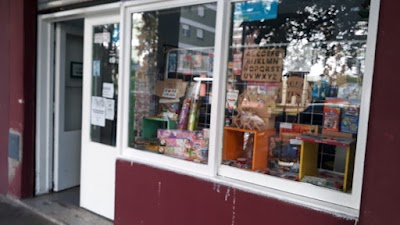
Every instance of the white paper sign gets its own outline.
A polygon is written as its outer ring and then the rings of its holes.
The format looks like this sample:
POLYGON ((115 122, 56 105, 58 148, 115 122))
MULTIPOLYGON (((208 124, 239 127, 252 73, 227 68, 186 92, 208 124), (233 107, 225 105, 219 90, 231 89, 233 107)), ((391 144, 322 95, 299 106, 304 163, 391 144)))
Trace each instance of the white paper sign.
POLYGON ((105 43, 103 42, 109 43, 110 41, 111 36, 109 32, 105 32, 101 33, 95 33, 94 36, 94 43, 99 44, 105 43))
POLYGON ((115 110, 115 100, 111 99, 105 99, 105 118, 108 120, 114 121, 112 120, 114 120, 115 110))
POLYGON ((91 124, 97 126, 104 127, 105 125, 105 121, 106 111, 104 98, 95 96, 92 96, 91 109, 91 124))
POLYGON ((297 139, 290 139, 290 144, 293 145, 301 145, 302 143, 302 141, 297 139))
POLYGON ((114 84, 112 83, 103 83, 102 96, 106 98, 113 98, 114 96, 114 84))
POLYGON ((280 128, 287 129, 292 129, 292 124, 290 123, 280 123, 280 128))
POLYGON ((177 89, 165 88, 164 89, 162 96, 162 97, 169 98, 176 98, 178 94, 178 90, 177 89))

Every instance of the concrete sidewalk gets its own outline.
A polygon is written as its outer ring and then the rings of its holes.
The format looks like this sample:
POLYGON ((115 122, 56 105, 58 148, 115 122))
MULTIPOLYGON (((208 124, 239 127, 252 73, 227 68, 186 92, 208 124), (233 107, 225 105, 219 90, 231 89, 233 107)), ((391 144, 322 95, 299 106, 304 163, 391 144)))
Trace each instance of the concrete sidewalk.
POLYGON ((38 213, 15 200, 4 196, 0 196, 0 224, 3 225, 53 225, 60 224, 52 221, 48 218, 46 218, 38 213))

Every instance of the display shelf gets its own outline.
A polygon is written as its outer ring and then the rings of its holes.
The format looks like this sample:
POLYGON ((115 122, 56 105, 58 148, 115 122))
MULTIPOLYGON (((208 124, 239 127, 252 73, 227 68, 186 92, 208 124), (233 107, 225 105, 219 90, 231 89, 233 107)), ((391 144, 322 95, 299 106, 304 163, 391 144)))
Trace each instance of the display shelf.
POLYGON ((351 187, 353 176, 354 165, 355 149, 355 140, 347 138, 333 138, 320 135, 321 136, 313 135, 301 135, 296 138, 302 141, 300 159, 300 163, 299 180, 301 181, 305 176, 317 177, 319 176, 318 165, 318 153, 319 145, 322 144, 332 145, 338 147, 344 147, 346 151, 345 166, 344 174, 343 179, 343 186, 342 191, 347 192, 351 187))
POLYGON ((177 127, 177 123, 176 121, 163 118, 155 117, 144 117, 143 120, 143 125, 142 138, 146 140, 157 139, 157 130, 160 129, 176 129, 177 127))
POLYGON ((226 126, 224 129, 223 154, 223 160, 236 160, 239 158, 243 158, 245 153, 243 149, 244 143, 244 133, 254 134, 254 142, 252 154, 251 170, 264 170, 267 166, 268 159, 268 155, 269 137, 276 134, 276 129, 271 129, 259 131, 243 129, 234 127, 226 126))

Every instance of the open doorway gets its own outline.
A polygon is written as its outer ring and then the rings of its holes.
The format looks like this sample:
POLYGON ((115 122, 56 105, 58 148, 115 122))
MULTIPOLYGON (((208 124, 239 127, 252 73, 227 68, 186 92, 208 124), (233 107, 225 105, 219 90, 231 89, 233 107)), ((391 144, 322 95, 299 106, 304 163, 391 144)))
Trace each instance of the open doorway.
POLYGON ((36 163, 49 162, 48 168, 50 183, 48 191, 36 192, 36 197, 24 200, 25 203, 42 213, 67 224, 93 224, 110 225, 112 222, 100 216, 90 212, 80 207, 81 156, 82 118, 84 43, 84 18, 76 19, 52 23, 52 36, 55 44, 51 46, 51 51, 54 59, 51 68, 52 83, 50 90, 49 95, 53 96, 51 100, 53 109, 53 113, 47 117, 52 120, 52 142, 49 143, 50 154, 46 157, 44 161, 38 157, 36 163))
POLYGON ((79 206, 80 164, 81 166, 81 135, 82 113, 83 62, 84 30, 84 19, 77 19, 75 20, 64 21, 55 24, 55 66, 54 72, 55 76, 54 95, 54 133, 53 164, 53 192, 58 192, 59 200, 78 206, 79 206))
POLYGON ((42 195, 35 198, 26 200, 26 203, 34 207, 49 213, 53 210, 59 214, 62 210, 61 206, 70 206, 79 207, 80 195, 81 140, 82 108, 83 74, 84 26, 84 18, 54 23, 53 35, 54 39, 54 45, 52 50, 54 55, 53 76, 53 104, 54 112, 51 116, 53 120, 53 134, 52 153, 50 169, 52 176, 51 187, 48 194, 42 195))
MULTIPOLYGON (((121 43, 119 38, 120 28, 119 3, 105 6, 98 6, 91 8, 78 9, 66 12, 42 15, 38 16, 38 41, 36 103, 35 190, 36 200, 51 193, 59 195, 71 190, 80 190, 71 194, 79 197, 79 209, 86 209, 110 219, 114 219, 115 167, 115 162, 120 148, 116 131, 105 137, 108 127, 116 128, 118 115, 121 111, 118 102, 120 94, 118 74, 119 68, 119 47, 121 43), (82 18, 84 22, 83 59, 83 65, 75 59, 68 61, 66 55, 69 50, 74 55, 77 51, 65 42, 77 39, 75 32, 67 32, 65 27, 72 27, 77 24, 82 24, 82 18), (82 95, 79 99, 76 95, 80 80, 78 76, 82 76, 81 91, 82 95), (83 109, 72 109, 71 104, 76 104, 75 98, 82 100, 79 104, 83 109), (81 117, 73 116, 74 112, 83 116, 81 117), (114 140, 109 143, 103 140, 114 140)), ((67 196, 68 201, 75 197, 67 196)))

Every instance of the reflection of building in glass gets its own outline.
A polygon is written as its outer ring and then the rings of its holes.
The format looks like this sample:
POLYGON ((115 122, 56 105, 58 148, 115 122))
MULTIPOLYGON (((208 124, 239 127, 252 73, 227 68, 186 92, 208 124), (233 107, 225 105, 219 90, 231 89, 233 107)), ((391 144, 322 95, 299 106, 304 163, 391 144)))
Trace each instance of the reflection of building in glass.
POLYGON ((214 45, 215 30, 216 12, 216 4, 206 4, 202 5, 190 6, 181 8, 180 17, 180 25, 179 40, 178 47, 181 48, 209 47, 214 45))

